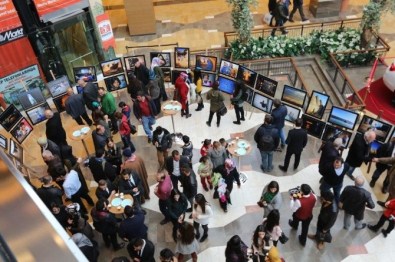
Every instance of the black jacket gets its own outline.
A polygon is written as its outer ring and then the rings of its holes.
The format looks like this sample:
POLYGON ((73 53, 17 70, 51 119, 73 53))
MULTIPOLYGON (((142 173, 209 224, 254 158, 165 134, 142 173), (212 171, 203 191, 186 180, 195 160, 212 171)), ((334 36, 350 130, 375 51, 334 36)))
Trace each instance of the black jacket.
POLYGON ((345 175, 348 171, 350 167, 349 166, 347 163, 344 163, 344 167, 342 173, 338 176, 335 171, 333 163, 327 162, 329 163, 326 163, 322 170, 322 173, 324 181, 330 185, 333 186, 340 185, 338 184, 342 183, 345 175))
POLYGON ((347 156, 346 161, 350 166, 355 167, 360 167, 362 164, 362 162, 367 162, 371 160, 371 156, 370 158, 369 153, 370 144, 367 144, 365 140, 363 135, 359 134, 356 134, 347 156))
POLYGON ((373 201, 369 192, 363 188, 355 186, 346 186, 340 196, 340 203, 343 203, 343 207, 344 211, 349 214, 354 215, 355 219, 362 220, 364 216, 365 206, 372 209, 376 206, 373 201))
POLYGON ((117 221, 114 215, 110 213, 107 211, 97 211, 95 207, 91 209, 91 215, 95 229, 103 234, 109 234, 109 235, 118 233, 117 232, 117 221))
POLYGON ((222 177, 227 185, 227 191, 228 189, 230 193, 231 192, 233 188, 233 184, 235 180, 238 186, 242 185, 241 184, 240 181, 240 177, 239 173, 236 168, 236 167, 232 170, 231 170, 229 174, 228 174, 226 169, 224 165, 221 165, 219 166, 213 170, 213 173, 220 173, 222 177))
POLYGON ((338 208, 335 201, 333 203, 326 207, 322 205, 320 211, 317 222, 317 229, 320 231, 328 231, 335 223, 337 218, 338 212, 338 208))
MULTIPOLYGON (((395 143, 394 143, 389 142, 382 145, 381 145, 377 152, 377 158, 387 157, 391 157, 395 144, 395 143)), ((377 168, 385 170, 391 166, 377 162, 376 165, 377 168)))
POLYGON ((51 204, 54 203, 59 204, 57 205, 62 206, 63 204, 62 198, 63 192, 57 187, 52 185, 48 187, 41 186, 43 187, 37 189, 37 191, 36 191, 38 195, 47 207, 51 210, 51 204))
POLYGON ((322 171, 326 164, 327 163, 333 163, 336 157, 340 156, 339 150, 336 149, 333 145, 333 143, 328 141, 325 144, 322 148, 321 156, 319 162, 319 171, 322 176, 322 171))
POLYGON ((195 196, 197 193, 197 182, 196 175, 192 169, 191 168, 191 172, 189 176, 187 176, 183 174, 181 174, 180 181, 182 185, 183 189, 183 193, 187 198, 191 198, 195 196))
MULTIPOLYGON (((157 148, 157 150, 162 151, 162 149, 169 149, 172 147, 172 143, 173 141, 171 135, 167 129, 163 128, 162 129, 164 133, 164 134, 160 143, 157 144, 159 144, 157 148)), ((152 143, 155 145, 156 142, 160 142, 158 140, 158 136, 161 134, 156 130, 154 131, 153 132, 153 136, 152 143)))
POLYGON ((85 104, 90 110, 94 110, 94 108, 92 104, 94 102, 98 102, 98 96, 99 98, 98 89, 93 83, 89 82, 88 82, 84 88, 83 91, 83 97, 85 104))
POLYGON ((59 146, 62 145, 67 145, 66 134, 66 133, 62 125, 62 123, 60 115, 58 112, 54 112, 53 117, 47 120, 46 125, 46 138, 52 141, 59 146))
POLYGON ((288 132, 288 136, 286 140, 287 148, 287 152, 294 153, 298 154, 302 152, 304 147, 306 146, 308 140, 307 131, 304 129, 300 128, 297 128, 293 129, 288 132))
MULTIPOLYGON (((165 163, 166 165, 166 170, 168 171, 169 175, 172 175, 173 173, 174 167, 173 162, 173 158, 172 156, 168 156, 165 163)), ((189 165, 189 158, 185 156, 180 156, 179 164, 180 168, 184 166, 189 165)))
POLYGON ((132 172, 130 175, 133 177, 134 183, 131 182, 131 180, 124 180, 122 177, 119 181, 118 188, 119 188, 119 192, 126 194, 130 194, 132 196, 137 195, 135 194, 142 196, 144 195, 144 189, 142 185, 141 181, 139 177, 135 172, 136 171, 132 171, 132 172), (136 188, 137 188, 139 193, 140 194, 138 194, 132 191, 136 188))
POLYGON ((91 157, 89 160, 88 165, 90 169, 95 181, 98 182, 102 179, 105 180, 115 181, 114 180, 116 176, 116 169, 113 165, 101 158, 91 157))
POLYGON ((132 217, 124 219, 120 224, 119 229, 119 236, 122 238, 126 238, 130 241, 131 241, 136 238, 141 238, 145 239, 147 238, 147 234, 148 228, 144 223, 145 217, 143 213, 136 211, 134 212, 136 213, 132 217))
POLYGON ((167 205, 169 213, 169 214, 172 220, 177 220, 180 216, 180 215, 185 213, 187 209, 188 205, 188 201, 186 197, 183 193, 180 193, 180 197, 178 201, 172 200, 174 199, 170 199, 167 201, 167 205))
POLYGON ((66 112, 73 118, 75 119, 84 114, 86 114, 86 110, 84 102, 83 95, 81 94, 73 94, 66 100, 65 105, 66 112))
POLYGON ((146 67, 145 65, 141 64, 140 63, 140 67, 135 67, 134 75, 135 73, 136 78, 142 82, 144 86, 148 84, 149 82, 149 71, 146 67))
POLYGON ((150 240, 146 239, 145 241, 146 243, 142 253, 139 256, 137 252, 137 251, 134 250, 132 242, 127 245, 127 250, 133 262, 134 260, 134 258, 139 258, 141 262, 155 262, 154 255, 155 251, 155 247, 153 243, 150 240))
POLYGON ((257 144, 258 149, 262 150, 262 148, 260 148, 260 141, 263 136, 268 133, 270 133, 274 141, 274 146, 273 150, 278 147, 278 146, 280 142, 280 138, 278 133, 278 129, 271 125, 264 124, 259 127, 254 136, 254 139, 257 144))
POLYGON ((112 190, 114 190, 114 189, 109 181, 107 181, 107 184, 108 192, 105 190, 103 190, 98 187, 96 189, 95 194, 98 200, 99 199, 108 199, 111 194, 112 190))

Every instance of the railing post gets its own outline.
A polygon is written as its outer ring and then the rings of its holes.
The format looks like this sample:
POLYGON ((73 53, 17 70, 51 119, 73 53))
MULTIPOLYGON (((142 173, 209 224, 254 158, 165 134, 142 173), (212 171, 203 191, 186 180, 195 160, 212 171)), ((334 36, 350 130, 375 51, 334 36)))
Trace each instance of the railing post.
POLYGON ((333 81, 336 82, 337 77, 338 73, 338 69, 339 70, 337 66, 334 67, 336 68, 334 77, 333 81))
POLYGON ((304 30, 304 25, 303 23, 301 30, 301 35, 300 35, 302 38, 304 30))
POLYGON ((341 95, 344 95, 345 88, 347 83, 347 81, 348 80, 344 79, 343 86, 341 91, 341 95))
POLYGON ((267 75, 269 78, 269 74, 271 65, 271 60, 269 60, 267 70, 267 75))

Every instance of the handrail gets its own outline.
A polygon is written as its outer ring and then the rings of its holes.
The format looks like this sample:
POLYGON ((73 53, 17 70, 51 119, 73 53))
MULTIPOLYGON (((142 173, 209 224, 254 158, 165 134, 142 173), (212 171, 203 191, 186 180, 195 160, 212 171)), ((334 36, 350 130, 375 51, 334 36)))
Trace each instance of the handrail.
POLYGON ((158 47, 167 46, 177 46, 178 48, 178 41, 177 43, 161 44, 154 45, 138 46, 125 46, 127 53, 129 49, 142 48, 158 47))

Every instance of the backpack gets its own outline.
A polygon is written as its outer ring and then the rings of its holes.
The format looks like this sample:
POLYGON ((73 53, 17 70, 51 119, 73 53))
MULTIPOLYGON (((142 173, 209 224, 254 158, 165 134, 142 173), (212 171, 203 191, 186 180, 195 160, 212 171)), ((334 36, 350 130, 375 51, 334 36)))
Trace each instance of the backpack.
POLYGON ((258 145, 259 149, 263 151, 272 151, 275 149, 275 145, 274 140, 271 134, 271 131, 273 129, 268 130, 264 129, 263 135, 260 139, 258 145), (270 132, 268 132, 269 130, 270 132))

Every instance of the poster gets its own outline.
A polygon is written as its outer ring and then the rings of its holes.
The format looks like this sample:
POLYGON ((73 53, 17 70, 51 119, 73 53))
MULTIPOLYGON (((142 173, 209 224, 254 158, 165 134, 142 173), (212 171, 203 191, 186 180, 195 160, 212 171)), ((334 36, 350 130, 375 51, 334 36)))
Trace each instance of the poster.
POLYGON ((115 40, 110 21, 109 17, 107 13, 103 13, 103 14, 96 16, 96 20, 100 36, 101 36, 102 44, 104 50, 108 50, 111 47, 115 48, 115 40))
POLYGON ((22 25, 17 12, 11 0, 1 0, 0 3, 0 44, 3 44, 9 41, 16 40, 24 35, 22 25))
POLYGON ((44 97, 48 98, 50 96, 49 92, 41 78, 38 66, 37 65, 33 65, 28 67, 7 76, 0 78, 0 93, 2 93, 7 104, 13 104, 21 111, 22 107, 18 98, 19 94, 28 90, 31 90, 35 88, 39 88, 44 96, 44 97))
POLYGON ((58 11, 72 5, 80 2, 80 0, 34 0, 34 3, 36 7, 38 13, 40 17, 41 17, 49 13, 58 11))

